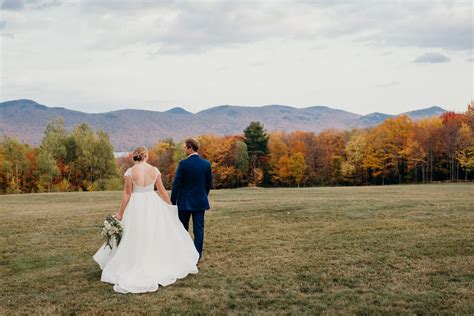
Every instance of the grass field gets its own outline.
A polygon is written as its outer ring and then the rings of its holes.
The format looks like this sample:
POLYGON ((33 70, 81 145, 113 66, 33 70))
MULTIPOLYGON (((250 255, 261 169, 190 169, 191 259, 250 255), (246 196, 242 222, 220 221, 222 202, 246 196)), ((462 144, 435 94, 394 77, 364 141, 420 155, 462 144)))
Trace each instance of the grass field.
POLYGON ((91 257, 101 244, 98 228, 106 214, 114 213, 118 207, 121 192, 62 193, 0 196, 0 218, 1 282, 0 313, 148 313, 224 314, 231 313, 302 314, 325 313, 456 313, 474 314, 474 184, 444 184, 373 187, 310 188, 298 189, 242 189, 213 191, 210 198, 214 209, 206 214, 205 259, 200 266, 200 272, 150 294, 127 295, 115 294, 111 285, 99 282, 101 271, 91 257))

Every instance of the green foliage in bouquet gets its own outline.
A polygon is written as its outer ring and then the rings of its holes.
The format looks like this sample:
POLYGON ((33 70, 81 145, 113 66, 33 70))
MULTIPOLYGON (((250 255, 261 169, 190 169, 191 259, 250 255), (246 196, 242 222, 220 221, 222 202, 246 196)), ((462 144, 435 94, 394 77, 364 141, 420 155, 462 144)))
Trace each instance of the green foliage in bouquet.
POLYGON ((112 249, 115 240, 115 245, 118 246, 121 240, 123 232, 123 228, 120 222, 115 216, 109 215, 108 215, 104 221, 102 229, 101 234, 106 244, 105 248, 106 247, 108 246, 112 249))

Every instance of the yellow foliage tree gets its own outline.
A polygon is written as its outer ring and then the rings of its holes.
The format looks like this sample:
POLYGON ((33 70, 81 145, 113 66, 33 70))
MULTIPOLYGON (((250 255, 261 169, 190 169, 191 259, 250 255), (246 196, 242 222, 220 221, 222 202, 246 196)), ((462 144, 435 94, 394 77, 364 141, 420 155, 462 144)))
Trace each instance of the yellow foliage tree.
POLYGON ((289 157, 288 162, 288 173, 291 178, 295 181, 298 187, 300 187, 300 185, 304 178, 307 167, 303 154, 299 152, 296 152, 289 157))
POLYGON ((474 170, 474 133, 470 126, 465 123, 463 123, 458 133, 457 147, 460 148, 456 152, 456 157, 460 164, 465 170, 465 180, 467 180, 468 173, 474 170))

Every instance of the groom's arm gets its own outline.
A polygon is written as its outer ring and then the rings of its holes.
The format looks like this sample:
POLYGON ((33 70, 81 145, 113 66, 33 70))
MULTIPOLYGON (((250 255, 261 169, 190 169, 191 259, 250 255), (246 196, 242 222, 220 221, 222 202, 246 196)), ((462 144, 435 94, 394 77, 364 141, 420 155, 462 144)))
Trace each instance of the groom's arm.
POLYGON ((206 191, 208 195, 212 186, 212 175, 211 166, 209 162, 208 172, 207 170, 206 177, 206 191))
POLYGON ((183 168, 181 162, 180 162, 178 166, 178 168, 176 172, 172 187, 171 197, 171 201, 173 205, 176 205, 178 196, 181 186, 182 177, 183 173, 183 168))

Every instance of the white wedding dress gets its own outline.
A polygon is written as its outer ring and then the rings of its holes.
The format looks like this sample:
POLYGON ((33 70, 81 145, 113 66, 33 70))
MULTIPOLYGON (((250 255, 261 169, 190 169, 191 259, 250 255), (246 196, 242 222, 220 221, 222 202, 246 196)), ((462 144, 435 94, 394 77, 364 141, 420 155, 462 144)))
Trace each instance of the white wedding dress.
MULTIPOLYGON (((133 183, 132 193, 122 219, 123 231, 122 239, 118 247, 114 246, 112 250, 104 244, 93 257, 102 270, 101 281, 114 284, 114 291, 122 293, 139 293, 156 291, 160 285, 165 286, 173 283, 178 279, 186 277, 190 273, 198 273, 197 265, 199 255, 189 234, 184 228, 178 217, 177 208, 166 203, 154 190, 154 182, 147 186, 140 186, 133 183)), ((131 177, 131 169, 127 169, 125 176, 131 177)), ((154 179, 161 174, 155 167, 157 173, 154 179)))

